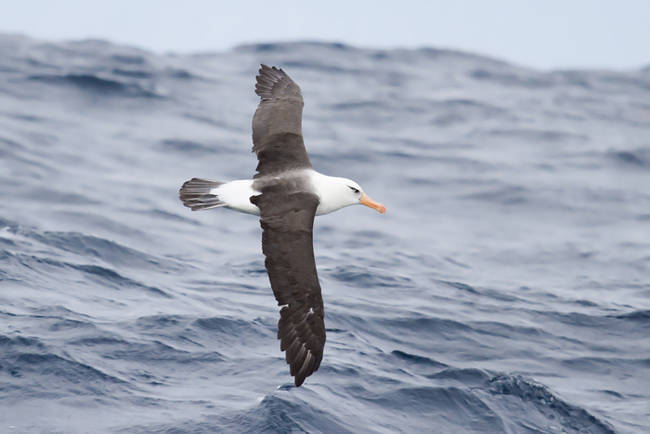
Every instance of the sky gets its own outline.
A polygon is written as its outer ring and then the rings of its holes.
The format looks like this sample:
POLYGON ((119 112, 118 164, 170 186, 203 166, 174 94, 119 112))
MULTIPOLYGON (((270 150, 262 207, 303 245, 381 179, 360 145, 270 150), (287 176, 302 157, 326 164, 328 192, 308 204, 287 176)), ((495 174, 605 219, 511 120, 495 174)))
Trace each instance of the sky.
POLYGON ((389 1, 345 0, 310 1, 306 0, 239 1, 197 0, 174 1, 166 0, 107 0, 100 2, 89 0, 22 0, 6 3, 0 14, 0 32, 17 33, 48 40, 99 38, 162 52, 222 51, 243 43, 298 40, 318 40, 342 42, 358 46, 376 48, 415 48, 425 46, 458 49, 491 56, 527 66, 545 69, 574 68, 630 69, 650 65, 650 0, 466 0, 428 1, 394 0, 389 1))

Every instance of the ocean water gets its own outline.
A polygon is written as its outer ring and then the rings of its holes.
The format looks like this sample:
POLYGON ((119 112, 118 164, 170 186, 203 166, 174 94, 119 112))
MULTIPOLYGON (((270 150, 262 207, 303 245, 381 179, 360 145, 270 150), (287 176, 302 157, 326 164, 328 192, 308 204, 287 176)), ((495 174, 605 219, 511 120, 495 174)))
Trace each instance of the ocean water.
POLYGON ((540 71, 469 53, 435 49, 379 50, 319 42, 247 45, 223 52, 188 55, 158 54, 98 40, 53 43, 0 33, 0 433, 423 432, 452 433, 644 433, 650 431, 650 68, 625 71, 588 70, 540 71), (276 337, 278 310, 263 265, 258 218, 225 209, 191 213, 176 197, 180 183, 194 176, 225 180, 251 177, 257 164, 251 149, 250 121, 257 103, 253 80, 260 62, 280 66, 301 86, 305 100, 303 131, 313 166, 323 173, 353 178, 388 209, 385 216, 360 206, 317 218, 314 231, 316 257, 325 302, 327 341, 322 367, 299 388, 294 387, 276 337))

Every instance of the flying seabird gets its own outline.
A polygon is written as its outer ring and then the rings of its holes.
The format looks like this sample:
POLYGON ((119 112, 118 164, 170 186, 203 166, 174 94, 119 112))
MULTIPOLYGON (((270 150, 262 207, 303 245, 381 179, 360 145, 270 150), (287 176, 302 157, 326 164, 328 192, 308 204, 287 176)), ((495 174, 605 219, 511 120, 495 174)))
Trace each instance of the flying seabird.
POLYGON ((262 64, 256 79, 255 93, 262 98, 252 119, 253 149, 258 159, 257 172, 252 179, 223 182, 194 178, 184 183, 179 192, 182 203, 194 211, 222 207, 260 216, 262 235, 262 251, 266 258, 265 265, 276 300, 281 307, 278 328, 278 336, 296 386, 300 386, 306 378, 320 367, 326 338, 323 303, 313 251, 313 224, 315 216, 329 213, 350 205, 363 204, 384 214, 385 206, 370 199, 356 182, 345 178, 326 176, 313 169, 306 151, 302 134, 302 120, 303 98, 299 86, 281 69, 262 64))

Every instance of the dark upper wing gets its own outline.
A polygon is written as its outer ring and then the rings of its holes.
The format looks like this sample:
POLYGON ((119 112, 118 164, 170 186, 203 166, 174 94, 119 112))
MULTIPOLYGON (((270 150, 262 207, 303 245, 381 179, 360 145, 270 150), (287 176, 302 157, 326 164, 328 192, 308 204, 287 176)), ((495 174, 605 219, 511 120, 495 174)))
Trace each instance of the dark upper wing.
POLYGON ((265 264, 278 305, 282 306, 278 328, 278 337, 281 341, 281 350, 286 351, 286 360, 290 367, 290 374, 295 377, 295 386, 300 386, 307 377, 317 370, 321 363, 326 336, 325 331, 323 302, 315 264, 312 240, 312 230, 315 213, 319 202, 316 195, 302 192, 292 193, 266 190, 260 195, 251 197, 251 202, 259 207, 261 212, 261 225, 263 229, 262 246, 266 257, 265 264))
POLYGON ((261 100, 254 115, 252 124, 253 134, 253 150, 258 156, 257 177, 296 168, 307 168, 311 166, 303 141, 301 125, 302 121, 303 100, 300 89, 282 69, 261 65, 256 85, 256 94, 260 96, 261 100))

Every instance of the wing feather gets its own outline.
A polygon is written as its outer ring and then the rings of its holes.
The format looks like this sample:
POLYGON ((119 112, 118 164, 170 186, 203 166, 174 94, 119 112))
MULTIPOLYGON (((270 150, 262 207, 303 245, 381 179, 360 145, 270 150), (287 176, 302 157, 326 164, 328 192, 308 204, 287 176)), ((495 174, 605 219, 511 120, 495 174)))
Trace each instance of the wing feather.
POLYGON ((286 362, 290 365, 290 374, 295 377, 295 386, 300 386, 306 378, 318 369, 322 360, 325 341, 324 311, 321 290, 318 280, 313 250, 313 222, 319 201, 317 196, 311 193, 301 192, 290 193, 269 189, 262 190, 262 194, 251 198, 251 202, 260 207, 260 220, 263 231, 262 242, 263 252, 266 257, 265 264, 273 291, 278 303, 282 307, 278 324, 278 337, 281 342, 281 350, 285 351, 286 362))
POLYGON ((302 135, 302 111, 304 103, 300 88, 282 69, 261 65, 255 88, 256 94, 260 96, 261 100, 254 115, 252 123, 253 137, 253 151, 257 154, 258 160, 257 173, 256 177, 298 168, 310 168, 311 164, 306 151, 302 135))

